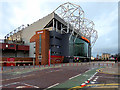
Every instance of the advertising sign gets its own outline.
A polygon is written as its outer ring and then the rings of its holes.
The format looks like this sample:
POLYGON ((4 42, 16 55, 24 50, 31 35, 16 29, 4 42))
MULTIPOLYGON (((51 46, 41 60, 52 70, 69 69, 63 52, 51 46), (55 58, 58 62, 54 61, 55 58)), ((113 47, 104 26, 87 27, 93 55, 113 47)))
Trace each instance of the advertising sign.
POLYGON ((15 58, 7 58, 7 62, 6 65, 9 66, 15 66, 15 58))

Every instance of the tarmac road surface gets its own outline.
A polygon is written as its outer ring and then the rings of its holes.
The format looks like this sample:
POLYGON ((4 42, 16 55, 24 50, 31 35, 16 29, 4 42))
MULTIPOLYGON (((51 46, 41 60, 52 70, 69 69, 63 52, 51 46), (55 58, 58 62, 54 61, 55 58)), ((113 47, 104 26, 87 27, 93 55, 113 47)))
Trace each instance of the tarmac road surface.
MULTIPOLYGON (((102 80, 103 82, 107 80, 101 79, 99 79, 103 77, 105 73, 102 73, 95 71, 105 67, 112 67, 113 64, 104 64, 104 67, 103 64, 102 63, 98 64, 99 63, 90 63, 92 64, 86 63, 72 63, 70 64, 59 65, 48 67, 50 68, 46 67, 29 68, 15 71, 11 72, 0 73, 2 76, 1 82, 2 82, 1 88, 20 88, 39 88, 43 89, 58 88, 65 88, 69 89, 82 84, 84 82, 91 77, 94 76, 93 79, 96 78, 97 78, 97 81, 103 83, 99 80, 102 80)), ((107 76, 106 74, 106 76, 109 84, 110 83, 118 83, 117 76, 115 77, 109 75, 107 76), (108 76, 111 78, 113 80, 109 80, 108 76)), ((90 85, 89 86, 90 88, 90 85)))

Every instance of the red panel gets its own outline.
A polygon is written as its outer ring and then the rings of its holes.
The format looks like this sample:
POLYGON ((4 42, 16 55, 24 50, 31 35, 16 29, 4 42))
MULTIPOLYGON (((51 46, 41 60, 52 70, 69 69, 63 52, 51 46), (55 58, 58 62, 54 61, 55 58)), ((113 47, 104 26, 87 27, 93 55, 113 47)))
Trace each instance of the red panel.
POLYGON ((2 43, 0 43, 0 49, 2 49, 2 43))
MULTIPOLYGON (((12 49, 16 50, 16 46, 17 46, 16 44, 12 44, 4 43, 0 43, 0 49, 12 49), (8 47, 5 46, 8 45, 8 47)), ((29 51, 29 46, 23 45, 18 45, 18 46, 17 50, 22 50, 29 51)))
POLYGON ((7 58, 7 62, 6 65, 9 66, 15 66, 15 58, 7 58))
POLYGON ((22 45, 18 45, 18 49, 16 50, 24 50, 29 51, 29 46, 22 45))
POLYGON ((2 49, 6 49, 6 43, 2 43, 2 49))
POLYGON ((1 44, 0 45, 0 49, 14 49, 16 50, 16 44, 11 44, 3 43, 1 44), (8 45, 8 47, 5 46, 8 45), (1 48, 1 47, 2 47, 3 48, 1 48))
POLYGON ((63 57, 61 56, 52 55, 51 57, 51 61, 52 65, 54 63, 62 63, 63 61, 63 57))
POLYGON ((51 58, 62 58, 62 56, 60 56, 52 55, 51 58))
POLYGON ((15 49, 16 51, 16 44, 8 44, 8 49, 15 49))

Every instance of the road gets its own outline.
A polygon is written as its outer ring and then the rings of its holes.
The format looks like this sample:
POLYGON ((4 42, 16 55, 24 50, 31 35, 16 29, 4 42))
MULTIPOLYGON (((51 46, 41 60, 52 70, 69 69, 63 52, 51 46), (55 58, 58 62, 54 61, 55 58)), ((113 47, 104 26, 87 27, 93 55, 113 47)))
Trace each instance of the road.
POLYGON ((2 83, 2 85, 0 87, 4 89, 7 88, 7 89, 23 88, 39 88, 44 89, 63 88, 71 90, 74 88, 98 88, 102 87, 106 88, 106 86, 117 88, 118 88, 119 84, 118 79, 119 74, 117 64, 109 62, 96 62, 94 63, 77 63, 63 64, 59 64, 54 66, 48 67, 39 67, 39 66, 35 68, 29 68, 13 70, 7 72, 0 73, 2 77, 2 79, 0 80, 2 83), (90 81, 86 83, 87 80, 89 80, 90 81), (85 84, 84 87, 81 85, 85 84), (107 72, 107 71, 111 71, 112 72, 107 72))

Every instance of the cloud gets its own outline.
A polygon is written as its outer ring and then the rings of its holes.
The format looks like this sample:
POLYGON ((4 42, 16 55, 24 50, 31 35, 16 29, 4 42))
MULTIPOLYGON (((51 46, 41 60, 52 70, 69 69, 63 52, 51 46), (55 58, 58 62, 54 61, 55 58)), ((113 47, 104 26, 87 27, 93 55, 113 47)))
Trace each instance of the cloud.
MULTIPOLYGON (((4 38, 5 35, 18 27, 23 24, 30 24, 47 15, 50 13, 61 4, 68 1, 68 0, 63 1, 53 0, 5 0, 3 1, 4 0, 0 1, 0 33, 0 38, 4 38), (3 9, 3 3, 4 5, 5 3, 4 7, 3 9)), ((104 52, 111 48, 110 52, 116 52, 117 41, 116 37, 117 38, 117 18, 118 17, 117 6, 115 9, 111 8, 109 12, 106 12, 107 8, 104 6, 103 8, 99 8, 98 6, 98 11, 100 11, 102 9, 102 12, 98 13, 94 11, 90 10, 92 11, 89 10, 89 8, 92 3, 88 4, 81 8, 86 8, 84 9, 88 10, 92 13, 90 13, 92 16, 95 15, 95 18, 93 20, 95 24, 95 27, 98 32, 98 35, 99 37, 94 47, 93 48, 93 53, 97 52, 101 52, 101 54, 104 50, 104 52), (113 33, 113 35, 110 34, 113 33)), ((69 2, 73 2, 73 0, 72 1, 69 2)), ((77 2, 79 1, 74 1, 77 2)), ((87 12, 89 11, 84 11, 87 12)), ((80 4, 80 1, 79 2, 80 4)), ((89 13, 88 14, 89 16, 89 13)))
POLYGON ((107 34, 108 33, 114 29, 117 25, 114 24, 117 24, 118 16, 118 10, 116 7, 115 10, 114 10, 110 13, 103 13, 103 14, 98 16, 97 18, 96 16, 96 20, 94 20, 96 30, 98 31, 99 37, 100 37, 107 34))
POLYGON ((0 33, 0 38, 4 38, 4 36, 8 33, 12 31, 23 24, 26 25, 26 24, 30 24, 34 22, 48 14, 52 12, 50 9, 52 8, 48 8, 46 5, 46 2, 45 1, 37 0, 23 0, 19 1, 21 0, 17 1, 19 0, 14 0, 14 2, 12 1, 0 2, 0 26, 1 24, 0 29, 1 35, 0 33))
POLYGON ((95 53, 99 53, 99 54, 107 52, 108 53, 114 54, 118 52, 118 9, 116 8, 109 13, 103 13, 100 17, 99 15, 95 21, 94 19, 95 23, 97 32, 98 30, 98 35, 99 37, 94 47, 93 48, 93 54, 95 53))

